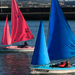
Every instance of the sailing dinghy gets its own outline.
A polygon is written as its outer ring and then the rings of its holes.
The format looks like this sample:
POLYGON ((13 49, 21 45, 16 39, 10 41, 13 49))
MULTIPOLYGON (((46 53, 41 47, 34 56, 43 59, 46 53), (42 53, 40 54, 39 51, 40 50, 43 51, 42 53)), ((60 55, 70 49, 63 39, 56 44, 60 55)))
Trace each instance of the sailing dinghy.
MULTIPOLYGON (((12 45, 10 44, 15 43, 28 40, 34 39, 34 37, 31 32, 22 14, 15 0, 12 0, 12 11, 11 18, 12 16, 11 21, 11 37, 10 34, 8 24, 8 18, 7 16, 5 25, 2 39, 1 44, 4 45, 12 45)), ((24 51, 33 51, 34 49, 34 47, 28 46, 26 47, 28 48, 18 48, 18 46, 5 46, 7 47, 2 47, 0 48, 8 49, 7 51, 10 51, 9 49, 12 49, 11 52, 12 50, 15 51, 21 51, 19 50, 24 51), (14 50, 14 49, 15 49, 16 50, 14 50)))
POLYGON ((50 21, 48 22, 50 22, 49 25, 49 34, 48 38, 49 36, 48 41, 48 52, 44 47, 43 49, 44 45, 43 47, 42 43, 40 43, 41 39, 44 39, 41 37, 39 37, 43 35, 39 35, 38 39, 39 38, 40 38, 38 46, 42 47, 39 49, 37 46, 37 49, 35 44, 35 47, 34 54, 33 55, 31 64, 33 65, 30 67, 30 69, 32 74, 36 74, 40 73, 44 74, 55 73, 71 73, 75 72, 75 65, 73 64, 71 64, 71 67, 67 68, 69 67, 53 67, 55 68, 51 67, 51 64, 52 66, 51 61, 49 65, 49 60, 50 59, 51 60, 55 60, 66 59, 67 62, 67 58, 70 58, 75 56, 75 37, 67 21, 66 20, 61 8, 59 4, 58 0, 52 0, 51 5, 50 21), (44 53, 43 54, 44 48, 47 52, 44 53), (49 56, 46 58, 46 60, 44 56, 47 55, 49 56), (37 50, 37 53, 35 53, 36 52, 37 50), (48 58, 49 57, 49 59, 48 60, 48 58))

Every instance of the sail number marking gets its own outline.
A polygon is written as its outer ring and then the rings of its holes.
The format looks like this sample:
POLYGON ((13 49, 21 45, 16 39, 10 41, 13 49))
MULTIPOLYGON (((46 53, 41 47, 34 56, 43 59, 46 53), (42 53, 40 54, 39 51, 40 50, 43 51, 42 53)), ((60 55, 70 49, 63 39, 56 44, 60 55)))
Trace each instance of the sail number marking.
POLYGON ((39 69, 34 69, 34 71, 45 72, 49 72, 49 70, 39 69))

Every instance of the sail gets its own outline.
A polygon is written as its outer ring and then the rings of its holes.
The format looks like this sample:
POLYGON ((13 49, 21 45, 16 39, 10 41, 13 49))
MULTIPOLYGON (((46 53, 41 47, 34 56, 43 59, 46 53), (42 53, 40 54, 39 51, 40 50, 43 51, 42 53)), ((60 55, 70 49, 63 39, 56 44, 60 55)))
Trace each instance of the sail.
POLYGON ((15 0, 12 0, 12 43, 23 41, 29 40, 34 38, 25 20, 17 4, 15 0))
POLYGON ((48 51, 50 60, 54 60, 63 59, 75 56, 75 37, 67 21, 66 20, 61 8, 59 4, 58 0, 52 0, 51 8, 50 17, 49 30, 49 34, 48 47, 48 51))
POLYGON ((8 15, 7 15, 5 24, 3 34, 1 42, 1 45, 11 45, 11 38, 9 29, 8 20, 8 15))
POLYGON ((32 60, 31 64, 36 65, 44 65, 50 63, 50 62, 49 58, 46 44, 44 31, 43 26, 42 20, 41 20, 39 29, 36 42, 34 51, 32 60))

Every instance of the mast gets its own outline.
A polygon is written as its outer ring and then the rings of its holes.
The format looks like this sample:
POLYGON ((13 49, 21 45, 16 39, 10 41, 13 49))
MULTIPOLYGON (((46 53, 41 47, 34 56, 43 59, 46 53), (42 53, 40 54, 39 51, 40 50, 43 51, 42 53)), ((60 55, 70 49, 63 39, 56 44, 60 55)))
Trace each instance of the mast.
POLYGON ((12 45, 12 0, 11 1, 11 47, 12 45))
MULTIPOLYGON (((49 19, 49 24, 48 28, 47 39, 47 47, 48 49, 48 45, 49 33, 50 21, 50 16, 51 12, 51 8, 50 6, 50 10, 49 19)), ((52 0, 51 1, 51 7, 52 5, 52 0)))

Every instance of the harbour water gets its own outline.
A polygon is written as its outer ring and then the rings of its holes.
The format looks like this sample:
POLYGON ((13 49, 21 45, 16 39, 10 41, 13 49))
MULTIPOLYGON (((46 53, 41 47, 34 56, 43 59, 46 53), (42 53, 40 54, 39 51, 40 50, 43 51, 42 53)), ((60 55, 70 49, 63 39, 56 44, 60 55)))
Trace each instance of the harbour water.
MULTIPOLYGON (((12 53, 8 52, 6 53, 2 52, 4 53, 0 53, 0 75, 29 75, 30 72, 29 67, 31 65, 31 61, 33 53, 34 52, 23 52, 19 53, 21 52, 17 53, 19 52, 15 53, 16 52, 12 53)), ((28 20, 26 21, 35 39, 29 40, 26 42, 31 46, 35 46, 36 39, 39 27, 40 23, 40 20, 34 20, 30 21, 32 20, 28 20)), ((43 20, 43 24, 44 28, 46 41, 47 41, 48 32, 48 28, 49 22, 48 20, 43 20)), ((5 23, 5 21, 0 21, 0 42, 1 42, 3 31, 5 23)), ((75 20, 68 20, 68 22, 74 34, 75 34, 75 20)), ((71 58, 63 60, 59 60, 51 61, 53 63, 58 62, 59 64, 60 61, 64 61, 68 60, 72 63, 75 63, 75 57, 71 58)), ((17 43, 12 44, 14 45, 19 45, 24 44, 24 42, 21 42, 17 43)), ((10 30, 11 33, 11 21, 8 21, 10 30)), ((72 74, 59 74, 62 75, 75 75, 74 73, 70 73, 72 74)), ((48 74, 51 75, 60 75, 58 74, 48 74)))

